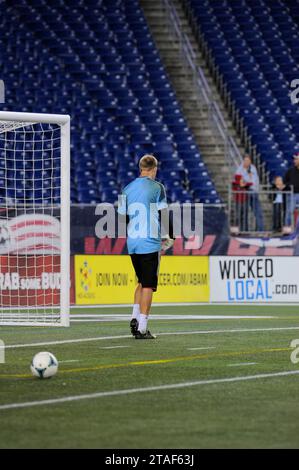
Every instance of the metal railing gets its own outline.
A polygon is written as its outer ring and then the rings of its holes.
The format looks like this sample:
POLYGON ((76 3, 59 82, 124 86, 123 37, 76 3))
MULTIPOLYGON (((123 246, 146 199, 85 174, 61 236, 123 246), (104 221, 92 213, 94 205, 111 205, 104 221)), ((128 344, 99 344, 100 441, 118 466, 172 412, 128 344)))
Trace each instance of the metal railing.
POLYGON ((293 192, 293 188, 287 191, 282 191, 271 189, 267 186, 261 186, 258 192, 247 190, 234 189, 229 185, 228 212, 231 233, 235 235, 242 234, 249 234, 266 235, 275 233, 280 234, 285 233, 286 230, 291 231, 294 227, 294 212, 292 206, 293 192))
POLYGON ((216 142, 220 142, 223 149, 227 164, 232 175, 235 173, 236 167, 240 165, 242 161, 242 158, 238 148, 233 138, 228 134, 226 125, 222 114, 216 102, 212 102, 209 109, 210 115, 210 122, 214 129, 214 136, 218 136, 216 142))
POLYGON ((180 54, 184 61, 187 67, 191 68, 194 84, 199 97, 200 110, 208 110, 211 100, 211 90, 200 67, 196 63, 196 55, 188 37, 182 30, 181 23, 176 10, 170 0, 163 0, 163 4, 168 20, 168 31, 173 38, 178 41, 180 49, 180 54))
POLYGON ((224 153, 228 166, 233 173, 235 169, 242 161, 242 157, 238 148, 234 140, 229 134, 223 115, 217 104, 213 99, 212 93, 202 68, 196 62, 196 55, 188 36, 183 32, 180 20, 175 8, 170 0, 162 0, 163 4, 168 20, 168 30, 170 34, 179 44, 181 56, 187 67, 191 70, 199 106, 199 112, 208 112, 208 116, 213 132, 213 138, 215 145, 223 147, 224 153))

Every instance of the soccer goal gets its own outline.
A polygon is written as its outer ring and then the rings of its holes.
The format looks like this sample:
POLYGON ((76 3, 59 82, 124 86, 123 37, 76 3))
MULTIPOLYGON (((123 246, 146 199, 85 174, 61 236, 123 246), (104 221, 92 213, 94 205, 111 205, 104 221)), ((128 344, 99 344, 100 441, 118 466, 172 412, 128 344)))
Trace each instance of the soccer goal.
POLYGON ((27 113, 0 112, 0 325, 8 325, 39 326, 44 325, 69 326, 70 262, 70 116, 27 113))

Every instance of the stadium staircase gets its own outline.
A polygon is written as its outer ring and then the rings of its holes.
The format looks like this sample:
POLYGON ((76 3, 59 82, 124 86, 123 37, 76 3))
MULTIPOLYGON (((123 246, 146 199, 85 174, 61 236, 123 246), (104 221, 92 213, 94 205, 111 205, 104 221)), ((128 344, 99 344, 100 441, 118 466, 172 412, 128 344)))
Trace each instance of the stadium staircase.
POLYGON ((193 132, 205 163, 212 177, 217 190, 223 201, 227 202, 228 194, 228 186, 233 169, 228 164, 222 140, 210 119, 210 111, 200 106, 198 91, 194 79, 193 71, 188 65, 180 52, 182 45, 180 40, 174 37, 169 24, 174 19, 169 17, 168 8, 174 9, 180 32, 186 36, 194 52, 195 64, 200 67, 211 92, 211 98, 217 105, 224 119, 224 125, 236 144, 241 156, 245 151, 229 117, 206 63, 202 56, 186 15, 179 0, 174 0, 167 2, 160 0, 153 2, 149 0, 139 0, 142 7, 153 37, 159 51, 164 65, 188 123, 193 132))

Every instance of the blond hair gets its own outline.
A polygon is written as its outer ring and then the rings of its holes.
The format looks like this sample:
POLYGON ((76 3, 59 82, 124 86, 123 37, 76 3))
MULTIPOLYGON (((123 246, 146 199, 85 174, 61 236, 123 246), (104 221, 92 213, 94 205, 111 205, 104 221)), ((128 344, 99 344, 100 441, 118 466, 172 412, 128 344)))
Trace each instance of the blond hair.
POLYGON ((152 155, 147 154, 142 157, 141 158, 139 162, 139 168, 142 172, 142 170, 147 170, 149 171, 158 166, 158 162, 156 158, 152 155))

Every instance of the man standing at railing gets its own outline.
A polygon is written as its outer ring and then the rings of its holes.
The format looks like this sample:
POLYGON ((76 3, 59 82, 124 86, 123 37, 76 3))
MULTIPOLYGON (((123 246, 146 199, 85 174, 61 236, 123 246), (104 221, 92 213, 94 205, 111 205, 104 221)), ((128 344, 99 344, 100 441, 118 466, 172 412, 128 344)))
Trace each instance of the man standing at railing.
POLYGON ((259 176, 256 167, 252 163, 251 157, 246 154, 243 158, 241 165, 240 165, 235 173, 241 175, 244 182, 246 183, 250 183, 250 187, 248 191, 248 203, 252 210, 254 214, 256 221, 256 231, 260 232, 264 231, 264 227, 263 216, 261 205, 259 199, 259 176))

